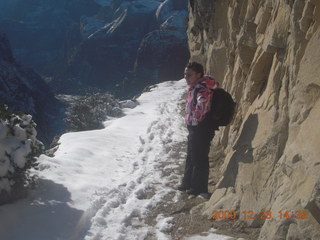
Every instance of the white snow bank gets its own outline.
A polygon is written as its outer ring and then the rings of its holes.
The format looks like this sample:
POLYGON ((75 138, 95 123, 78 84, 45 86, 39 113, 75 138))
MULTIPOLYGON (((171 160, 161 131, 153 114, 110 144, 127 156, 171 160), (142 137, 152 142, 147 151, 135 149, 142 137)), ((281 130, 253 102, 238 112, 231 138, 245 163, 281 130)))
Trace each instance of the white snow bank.
POLYGON ((36 131, 33 124, 31 115, 23 115, 21 116, 14 116, 10 119, 3 120, 5 119, 0 120, 0 192, 3 190, 9 192, 17 179, 14 176, 14 174, 24 168, 27 162, 31 160, 32 156, 31 155, 35 150, 35 148, 39 150, 43 146, 36 138, 36 131))
MULTIPOLYGON (((184 240, 230 240, 235 238, 231 237, 230 237, 214 233, 216 232, 216 229, 212 228, 209 232, 204 232, 199 235, 194 235, 187 237, 184 238, 184 240)), ((240 240, 239 238, 238 240, 240 240)))
POLYGON ((150 226, 145 220, 148 213, 155 206, 169 193, 173 194, 175 200, 179 201, 180 193, 168 186, 178 184, 181 176, 177 174, 179 166, 185 161, 185 153, 180 153, 173 158, 170 154, 175 150, 175 146, 186 139, 186 131, 183 118, 180 114, 181 110, 182 96, 186 91, 187 87, 184 80, 167 82, 156 85, 148 92, 143 93, 137 100, 139 104, 134 109, 126 108, 124 117, 105 122, 105 129, 99 130, 64 134, 60 139, 60 147, 52 158, 43 155, 38 159, 41 163, 39 173, 40 181, 38 187, 29 198, 12 205, 0 206, 0 239, 21 240, 65 239, 72 240, 95 240, 118 239, 138 240, 147 238, 160 240, 170 239, 170 233, 173 222, 172 218, 160 215, 156 219, 156 226, 150 226), (165 168, 166 175, 162 175, 165 168))

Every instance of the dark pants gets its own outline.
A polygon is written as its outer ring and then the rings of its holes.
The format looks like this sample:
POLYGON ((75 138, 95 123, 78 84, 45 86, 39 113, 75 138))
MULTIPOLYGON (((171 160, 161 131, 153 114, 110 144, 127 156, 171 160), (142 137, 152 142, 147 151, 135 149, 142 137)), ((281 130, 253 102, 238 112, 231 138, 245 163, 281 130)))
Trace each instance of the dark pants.
POLYGON ((193 188, 196 192, 203 193, 208 192, 209 163, 208 156, 210 148, 211 141, 214 136, 214 130, 208 126, 205 122, 201 123, 197 126, 188 126, 189 135, 188 136, 188 146, 184 177, 181 184, 187 188, 193 188))

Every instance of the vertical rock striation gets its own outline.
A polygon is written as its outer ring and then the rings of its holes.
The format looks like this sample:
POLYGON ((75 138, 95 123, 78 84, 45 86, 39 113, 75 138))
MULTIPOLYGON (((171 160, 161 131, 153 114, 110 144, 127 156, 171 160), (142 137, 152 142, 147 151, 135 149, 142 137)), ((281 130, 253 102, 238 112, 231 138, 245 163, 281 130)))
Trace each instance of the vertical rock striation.
POLYGON ((206 207, 206 213, 210 214, 214 210, 220 209, 237 211, 241 218, 251 226, 262 227, 259 239, 320 239, 320 147, 320 130, 318 122, 320 118, 320 48, 320 2, 316 0, 243 0, 239 1, 211 0, 189 0, 189 18, 188 31, 191 59, 203 63, 208 73, 213 74, 223 87, 232 93, 237 103, 237 114, 231 126, 220 130, 214 141, 215 156, 225 156, 224 161, 220 168, 221 176, 206 207), (271 211, 272 217, 268 219, 258 217, 261 211, 271 211), (253 211, 254 219, 245 218, 242 211, 253 211), (308 216, 300 215, 308 212, 308 216), (287 211, 287 216, 282 215, 287 211))

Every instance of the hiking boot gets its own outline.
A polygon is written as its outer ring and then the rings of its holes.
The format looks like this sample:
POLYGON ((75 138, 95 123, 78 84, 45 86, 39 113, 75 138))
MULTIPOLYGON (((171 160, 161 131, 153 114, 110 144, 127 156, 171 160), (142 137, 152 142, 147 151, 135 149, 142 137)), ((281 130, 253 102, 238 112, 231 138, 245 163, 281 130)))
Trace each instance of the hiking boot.
POLYGON ((209 200, 211 196, 209 193, 200 193, 198 196, 204 199, 209 200))
POLYGON ((197 196, 199 195, 200 196, 203 198, 208 199, 210 198, 210 196, 208 192, 200 192, 194 189, 189 189, 188 191, 187 189, 187 194, 197 196))
POLYGON ((182 184, 177 187, 178 190, 183 192, 188 190, 189 189, 191 188, 186 186, 182 184))
POLYGON ((197 190, 190 188, 192 189, 190 189, 186 191, 187 193, 187 194, 191 195, 195 195, 196 196, 200 194, 200 192, 196 191, 197 190))

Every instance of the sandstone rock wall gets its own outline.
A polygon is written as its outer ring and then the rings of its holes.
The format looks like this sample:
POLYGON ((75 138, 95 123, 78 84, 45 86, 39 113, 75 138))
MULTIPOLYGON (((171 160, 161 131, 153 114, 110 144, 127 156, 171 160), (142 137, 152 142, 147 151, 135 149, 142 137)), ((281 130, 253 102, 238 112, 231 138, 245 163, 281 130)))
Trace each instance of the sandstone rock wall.
POLYGON ((225 156, 220 169, 221 175, 210 200, 205 207, 205 213, 210 214, 214 209, 235 210, 245 222, 252 226, 262 227, 259 239, 320 239, 320 130, 319 126, 320 112, 320 26, 320 1, 316 0, 189 0, 189 18, 188 31, 191 59, 203 63, 208 73, 214 75, 223 87, 230 91, 238 104, 236 117, 230 127, 220 130, 213 144, 212 159, 218 156, 225 156), (271 219, 260 219, 259 212, 269 210, 272 214, 271 219), (255 219, 244 219, 243 211, 252 211, 255 219), (279 211, 284 212, 288 210, 289 216, 281 217, 279 211), (306 213, 309 215, 301 217, 300 213, 306 213))

